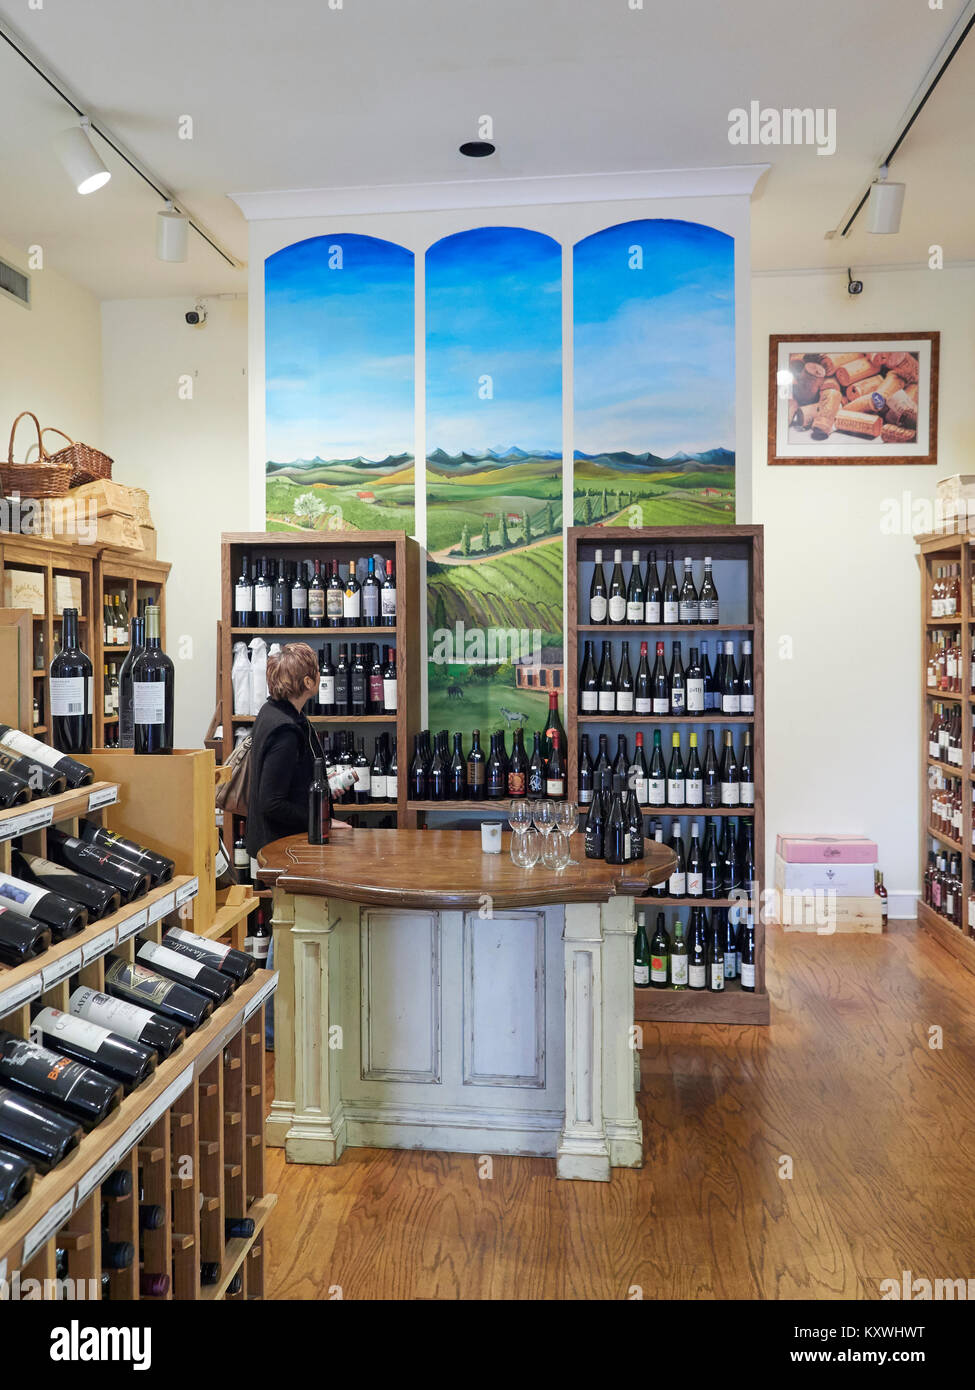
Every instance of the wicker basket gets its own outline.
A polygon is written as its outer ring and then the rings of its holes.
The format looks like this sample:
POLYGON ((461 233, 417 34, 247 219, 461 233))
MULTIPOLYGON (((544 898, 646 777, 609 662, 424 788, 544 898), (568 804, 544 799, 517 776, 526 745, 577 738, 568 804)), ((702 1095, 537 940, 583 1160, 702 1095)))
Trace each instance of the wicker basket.
POLYGON ((70 466, 72 470, 70 487, 78 486, 94 481, 111 479, 112 465, 113 461, 110 457, 86 444, 74 441, 65 433, 55 427, 45 427, 41 434, 51 432, 59 434, 63 438, 68 440, 68 446, 50 456, 53 464, 70 466))
POLYGON ((0 463, 0 494, 16 492, 25 497, 34 499, 59 498, 66 494, 71 483, 72 469, 70 464, 54 462, 44 451, 41 428, 37 417, 27 410, 16 417, 11 430, 7 464, 0 463), (15 464, 13 460, 14 439, 17 426, 26 415, 33 420, 37 432, 38 462, 30 464, 15 464))

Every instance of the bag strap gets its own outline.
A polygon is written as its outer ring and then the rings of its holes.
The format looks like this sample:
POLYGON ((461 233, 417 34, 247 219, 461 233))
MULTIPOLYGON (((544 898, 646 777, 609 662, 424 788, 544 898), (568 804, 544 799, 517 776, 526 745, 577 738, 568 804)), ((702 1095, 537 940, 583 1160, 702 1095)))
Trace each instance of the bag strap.
POLYGON ((39 454, 39 462, 44 462, 49 459, 44 449, 42 438, 42 431, 37 417, 31 411, 23 411, 16 418, 12 425, 8 449, 8 463, 13 465, 14 461, 13 456, 14 438, 19 421, 28 416, 33 421, 36 429, 39 454))

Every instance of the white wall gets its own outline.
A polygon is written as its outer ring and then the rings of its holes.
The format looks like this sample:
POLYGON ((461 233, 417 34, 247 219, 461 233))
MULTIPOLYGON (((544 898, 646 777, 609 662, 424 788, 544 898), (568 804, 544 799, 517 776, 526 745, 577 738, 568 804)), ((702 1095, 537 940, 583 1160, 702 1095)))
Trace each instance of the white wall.
POLYGON ((167 648, 176 663, 176 746, 200 747, 215 706, 216 623, 220 615, 220 532, 247 529, 248 497, 247 384, 247 300, 209 300, 209 319, 202 329, 185 325, 186 298, 106 301, 102 306, 105 447, 115 460, 114 476, 120 481, 148 489, 157 536, 157 556, 173 565, 167 592, 167 648), (184 399, 186 379, 192 384, 192 399, 184 399))
MULTIPOLYGON (((31 305, 28 309, 5 295, 0 295, 0 451, 6 460, 10 426, 21 411, 32 410, 44 427, 53 426, 96 447, 102 445, 101 358, 101 322, 98 302, 94 295, 52 270, 27 270, 26 257, 16 248, 0 240, 0 257, 31 278, 31 305)), ((14 461, 24 462, 26 448, 37 439, 32 422, 22 420, 15 442, 14 461)), ((49 435, 44 442, 52 453, 66 443, 58 435, 49 435)))
POLYGON ((919 882, 918 766, 921 708, 919 579, 910 530, 890 535, 882 504, 906 491, 914 498, 932 498, 937 477, 975 470, 975 422, 970 389, 975 370, 975 270, 861 271, 866 285, 861 297, 849 297, 843 273, 757 276, 753 282, 753 519, 765 525, 767 806, 768 854, 773 854, 775 832, 863 832, 877 840, 894 913, 913 916, 913 902, 892 895, 916 892, 919 882), (941 336, 939 467, 767 467, 768 335, 939 330, 941 336), (780 639, 792 639, 792 658, 780 656, 780 639))

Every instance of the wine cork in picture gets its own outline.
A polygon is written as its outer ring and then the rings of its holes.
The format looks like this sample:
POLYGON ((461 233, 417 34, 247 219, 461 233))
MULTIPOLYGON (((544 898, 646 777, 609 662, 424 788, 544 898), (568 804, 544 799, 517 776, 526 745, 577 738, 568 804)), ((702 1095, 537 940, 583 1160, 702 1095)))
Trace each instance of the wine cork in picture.
POLYGON ((812 434, 815 439, 825 439, 832 433, 836 416, 842 405, 841 393, 837 390, 829 392, 823 392, 820 397, 817 411, 812 423, 812 434))
POLYGON ((875 393, 869 393, 855 398, 846 402, 844 408, 848 410, 872 413, 878 413, 884 404, 882 401, 880 406, 877 405, 878 398, 875 393))
POLYGON ((871 393, 882 386, 884 378, 878 374, 861 381, 857 382, 847 388, 845 393, 847 401, 851 401, 859 396, 871 393))
POLYGON ((881 436, 883 443, 913 443, 916 439, 916 430, 892 424, 885 423, 882 430, 881 436))
POLYGON ((880 371, 885 367, 889 365, 888 360, 888 354, 884 352, 877 352, 868 354, 870 360, 876 371, 880 371))
POLYGON ((903 388, 904 383, 901 377, 893 372, 888 372, 881 385, 872 392, 877 412, 881 412, 885 409, 887 400, 895 393, 903 388))
POLYGON ((814 363, 805 363, 795 383, 794 393, 798 402, 803 405, 815 402, 819 396, 825 376, 824 368, 820 364, 814 363))
POLYGON ((853 361, 837 366, 835 373, 836 378, 841 387, 845 388, 856 382, 877 374, 874 367, 869 358, 860 356, 853 361))
POLYGON ((913 352, 895 352, 886 354, 888 368, 894 371, 907 383, 918 382, 919 373, 918 358, 913 352))
POLYGON ((790 426, 802 430, 807 430, 811 428, 818 409, 817 403, 795 407, 790 418, 790 426))
POLYGON ((841 352, 843 353, 822 354, 820 360, 827 374, 833 375, 838 367, 851 363, 861 358, 861 354, 857 352, 841 352))
POLYGON ((854 411, 844 408, 837 413, 834 424, 834 429, 860 436, 877 438, 881 433, 883 424, 880 416, 854 411))
POLYGON ((917 402, 909 395, 907 390, 901 390, 894 395, 887 401, 886 418, 887 423, 916 429, 917 419, 917 402))
POLYGON ((840 390, 839 384, 834 376, 827 376, 824 381, 822 387, 822 391, 831 390, 840 390))

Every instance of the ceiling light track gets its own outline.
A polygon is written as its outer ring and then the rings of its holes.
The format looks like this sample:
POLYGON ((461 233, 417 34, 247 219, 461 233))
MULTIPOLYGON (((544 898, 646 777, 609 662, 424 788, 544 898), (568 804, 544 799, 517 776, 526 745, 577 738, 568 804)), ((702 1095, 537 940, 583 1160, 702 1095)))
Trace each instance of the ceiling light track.
POLYGON ((234 270, 244 269, 244 265, 220 244, 204 225, 194 219, 145 167, 121 145, 115 136, 84 110, 70 94, 32 55, 21 39, 0 21, 0 36, 8 45, 58 96, 80 119, 88 121, 90 127, 113 151, 129 167, 167 204, 187 217, 188 225, 234 270))

